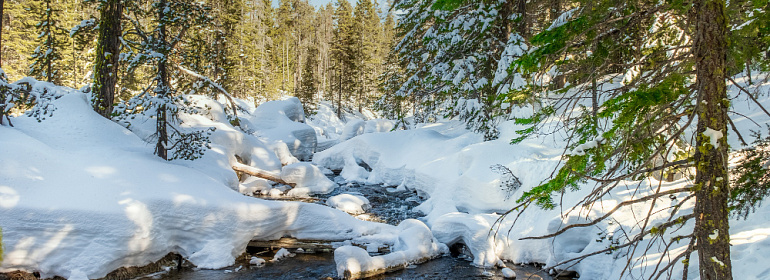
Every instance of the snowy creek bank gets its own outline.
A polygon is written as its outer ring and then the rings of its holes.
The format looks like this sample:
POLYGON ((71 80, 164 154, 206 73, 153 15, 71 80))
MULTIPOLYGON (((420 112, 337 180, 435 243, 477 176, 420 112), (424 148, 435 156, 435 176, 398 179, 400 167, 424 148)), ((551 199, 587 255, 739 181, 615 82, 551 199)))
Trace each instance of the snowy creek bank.
MULTIPOLYGON (((254 266, 245 261, 240 261, 233 266, 223 270, 203 270, 186 268, 166 274, 158 278, 140 278, 144 280, 156 279, 167 280, 202 280, 219 279, 223 280, 264 279, 336 279, 336 274, 334 257, 333 253, 303 254, 299 253, 294 257, 278 262, 267 263, 263 266, 254 266)), ((504 280, 502 269, 486 269, 470 265, 468 261, 446 256, 420 265, 410 266, 405 269, 375 276, 368 278, 373 280, 388 279, 477 279, 504 280)), ((541 271, 536 266, 520 266, 506 263, 516 274, 516 279, 546 280, 557 279, 570 279, 568 278, 555 278, 541 271)))

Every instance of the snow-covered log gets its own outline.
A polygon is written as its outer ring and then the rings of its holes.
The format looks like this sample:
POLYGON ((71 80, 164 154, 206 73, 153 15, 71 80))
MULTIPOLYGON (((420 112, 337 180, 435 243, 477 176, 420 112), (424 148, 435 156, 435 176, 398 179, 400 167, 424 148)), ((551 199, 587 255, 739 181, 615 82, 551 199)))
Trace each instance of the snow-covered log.
POLYGON ((269 180, 278 183, 283 184, 290 185, 294 186, 296 184, 288 183, 281 178, 280 174, 275 174, 275 173, 239 163, 235 163, 232 167, 234 171, 243 173, 252 176, 269 180))

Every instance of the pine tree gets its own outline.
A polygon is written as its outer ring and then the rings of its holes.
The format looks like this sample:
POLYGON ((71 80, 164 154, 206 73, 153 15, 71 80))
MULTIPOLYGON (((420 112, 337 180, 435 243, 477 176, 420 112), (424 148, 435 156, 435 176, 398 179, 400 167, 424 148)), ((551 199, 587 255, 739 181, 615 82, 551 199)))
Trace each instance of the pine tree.
MULTIPOLYGON (((156 137, 155 154, 166 160, 179 159, 191 160, 200 157, 208 146, 207 131, 184 132, 179 126, 178 113, 188 108, 182 97, 177 96, 172 81, 175 70, 172 57, 179 55, 179 44, 185 40, 185 35, 188 29, 194 27, 200 28, 212 21, 208 15, 209 8, 202 5, 195 1, 176 1, 156 0, 151 3, 150 10, 142 9, 141 3, 131 3, 125 7, 133 14, 141 16, 154 16, 149 32, 145 31, 141 18, 130 18, 133 28, 127 31, 123 38, 130 46, 126 58, 128 74, 134 74, 138 67, 148 65, 152 67, 151 85, 142 92, 117 108, 119 120, 125 121, 135 114, 140 114, 156 120, 155 139, 156 137)), ((211 80, 182 67, 175 67, 180 71, 200 78, 208 85, 212 84, 211 80)))
POLYGON ((61 12, 52 5, 52 0, 44 0, 42 4, 36 7, 40 8, 36 12, 40 13, 40 20, 35 26, 39 33, 38 37, 41 43, 34 51, 31 58, 33 61, 29 67, 29 74, 53 83, 61 84, 64 79, 61 69, 65 66, 60 63, 63 58, 63 49, 67 48, 66 35, 67 31, 60 26, 59 12, 61 12))
POLYGON ((379 46, 381 42, 381 36, 380 18, 374 6, 377 4, 369 0, 358 0, 354 13, 355 23, 354 27, 356 44, 354 55, 358 57, 353 61, 357 62, 355 69, 358 79, 355 86, 357 109, 362 112, 363 107, 368 104, 370 99, 373 97, 376 86, 377 75, 380 70, 380 66, 383 62, 383 57, 380 52, 379 46))
POLYGON ((122 34, 121 21, 123 10, 122 0, 104 0, 99 3, 100 18, 99 23, 99 33, 96 52, 96 59, 94 68, 93 89, 92 87, 93 96, 92 103, 95 111, 107 118, 110 118, 112 112, 118 75, 118 59, 120 52, 120 45, 119 38, 122 34))
POLYGON ((527 46, 522 35, 512 31, 515 25, 526 23, 524 11, 515 10, 514 0, 489 3, 468 1, 402 1, 394 8, 405 12, 398 26, 399 34, 403 38, 396 48, 401 64, 406 66, 404 83, 396 94, 410 97, 414 103, 420 103, 421 112, 415 111, 416 120, 421 122, 434 120, 443 117, 455 117, 465 121, 470 129, 484 134, 486 139, 497 138, 497 123, 506 116, 501 108, 501 95, 521 85, 521 76, 508 70, 511 61, 525 52, 527 46))
POLYGON ((299 98, 303 105, 306 115, 310 115, 314 113, 315 96, 318 90, 317 81, 315 77, 314 72, 317 67, 318 61, 318 48, 310 47, 306 56, 306 60, 304 64, 302 79, 297 96, 299 98))
MULTIPOLYGON (((592 193, 571 209, 591 207, 614 189, 631 180, 680 172, 695 167, 693 185, 663 191, 657 185, 652 193, 628 201, 596 220, 567 226, 551 234, 525 239, 538 239, 554 237, 572 228, 590 226, 600 222, 619 209, 643 202, 653 202, 670 195, 686 197, 666 209, 669 216, 665 222, 651 226, 651 212, 639 219, 640 227, 621 243, 605 250, 622 249, 646 255, 645 261, 656 261, 656 277, 660 277, 682 260, 685 279, 691 252, 698 250, 701 279, 732 279, 729 246, 728 204, 732 187, 728 186, 726 125, 730 123, 727 112, 730 107, 725 84, 729 77, 728 24, 725 13, 725 1, 702 0, 692 3, 656 3, 644 1, 578 1, 530 40, 533 48, 513 63, 512 68, 528 74, 528 86, 509 93, 508 98, 519 96, 547 96, 532 117, 516 120, 521 124, 534 124, 520 133, 525 136, 537 132, 548 118, 564 119, 561 128, 570 131, 564 162, 549 180, 525 193, 514 210, 523 210, 533 203, 549 209, 556 207, 554 196, 568 190, 593 185, 592 193), (651 246, 639 246, 642 241, 663 243, 689 241, 682 251, 671 252, 668 245, 657 258, 648 255, 651 246), (677 210, 690 198, 695 198, 694 214, 683 214, 677 210), (544 82, 562 76, 566 81, 563 89, 544 82), (694 222, 694 232, 682 232, 682 226, 694 222), (690 128, 696 128, 694 140, 684 136, 690 128)), ((563 262, 558 265, 576 262, 587 257, 590 253, 563 262)), ((638 260, 630 260, 624 272, 638 260)), ((744 23, 733 22, 732 30, 744 23)))
POLYGON ((354 32, 355 22, 352 16, 352 8, 350 4, 347 0, 338 0, 334 15, 335 26, 331 49, 331 56, 332 62, 331 66, 332 72, 332 93, 336 98, 332 98, 332 102, 336 99, 336 109, 338 117, 342 119, 342 108, 345 104, 342 103, 343 94, 347 95, 353 93, 356 81, 354 75, 356 67, 356 37, 354 32))
POLYGON ((9 0, 5 2, 4 12, 3 29, 4 34, 2 48, 3 67, 9 80, 16 80, 21 78, 27 76, 29 69, 29 57, 37 46, 37 37, 39 34, 35 27, 40 17, 39 10, 40 1, 33 1, 9 0))

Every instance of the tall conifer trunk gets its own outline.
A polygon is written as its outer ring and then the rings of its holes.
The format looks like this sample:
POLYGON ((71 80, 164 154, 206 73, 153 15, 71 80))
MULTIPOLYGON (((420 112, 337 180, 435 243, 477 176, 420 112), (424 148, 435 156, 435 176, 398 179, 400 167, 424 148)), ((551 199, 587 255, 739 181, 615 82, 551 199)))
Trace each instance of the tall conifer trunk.
POLYGON ((696 33, 693 46, 696 60, 698 103, 698 123, 695 159, 697 170, 695 185, 696 203, 695 207, 696 223, 695 233, 700 269, 700 278, 704 280, 732 280, 731 269, 727 199, 729 195, 727 165, 728 158, 726 134, 727 114, 729 103, 726 93, 727 24, 724 12, 725 1, 707 0, 697 0, 694 6, 696 13, 696 33))
POLYGON ((3 19, 4 17, 4 0, 0 0, 0 69, 2 66, 2 29, 4 21, 3 19))
MULTIPOLYGON (((159 24, 158 39, 162 55, 158 63, 157 76, 157 81, 156 93, 159 99, 170 98, 170 89, 167 65, 168 48, 166 38, 166 11, 166 0, 160 0, 158 8, 158 20, 159 24)), ((156 154, 165 160, 168 160, 168 152, 167 147, 169 138, 167 128, 167 109, 165 104, 160 104, 157 109, 156 120, 156 132, 158 136, 156 147, 156 154)))
MULTIPOLYGON (((55 46, 54 38, 52 31, 50 27, 52 23, 51 16, 53 12, 50 5, 50 0, 46 1, 46 21, 47 39, 46 44, 48 44, 48 51, 52 50, 55 46)), ((51 58, 47 55, 46 62, 46 82, 53 82, 53 70, 52 66, 53 62, 51 58)))
POLYGON ((101 14, 98 42, 97 47, 95 71, 93 92, 94 96, 93 104, 94 110, 103 116, 109 119, 113 108, 115 90, 115 86, 117 82, 118 62, 120 47, 118 38, 121 36, 121 18, 123 9, 121 0, 108 0, 102 3, 100 14, 101 14))

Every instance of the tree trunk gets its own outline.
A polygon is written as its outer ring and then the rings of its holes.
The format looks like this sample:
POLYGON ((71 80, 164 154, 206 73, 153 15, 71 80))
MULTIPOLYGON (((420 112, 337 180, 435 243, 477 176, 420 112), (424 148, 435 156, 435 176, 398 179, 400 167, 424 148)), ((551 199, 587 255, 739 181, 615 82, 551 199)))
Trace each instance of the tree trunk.
POLYGON ((118 39, 121 35, 121 18, 123 9, 121 0, 108 0, 102 4, 100 13, 101 15, 98 41, 97 46, 96 60, 93 92, 94 96, 93 105, 95 111, 106 118, 110 118, 113 107, 118 70, 118 60, 120 49, 120 44, 118 39))
POLYGON ((2 34, 4 14, 4 0, 0 0, 0 68, 2 68, 2 34))
MULTIPOLYGON (((48 47, 48 51, 50 51, 55 47, 54 38, 50 27, 52 23, 51 19, 51 15, 52 11, 50 5, 50 0, 46 2, 46 10, 47 8, 46 17, 47 41, 48 47)), ((49 55, 46 55, 46 70, 47 68, 46 75, 46 81, 52 84, 53 80, 53 76, 52 71, 53 73, 52 64, 53 62, 49 55)))
POLYGON ((696 64, 698 103, 698 123, 695 159, 697 170, 695 184, 696 203, 695 207, 696 221, 695 233, 700 269, 700 280, 732 280, 727 199, 729 195, 727 165, 728 156, 726 134, 729 103, 726 93, 726 83, 727 26, 724 11, 724 1, 706 0, 695 1, 696 21, 696 35, 693 44, 696 64))
MULTIPOLYGON (((162 48, 161 52, 163 55, 158 62, 157 77, 157 87, 156 91, 160 100, 171 100, 169 91, 170 87, 169 82, 167 64, 167 58, 168 52, 166 49, 167 45, 166 38, 166 31, 165 27, 166 23, 165 13, 166 4, 166 0, 160 0, 158 8, 158 19, 160 26, 159 25, 158 39, 162 48)), ((157 109, 156 120, 156 131, 158 138, 156 145, 156 154, 165 160, 168 160, 168 152, 167 148, 169 139, 167 130, 168 128, 167 109, 165 104, 160 104, 157 109)))

